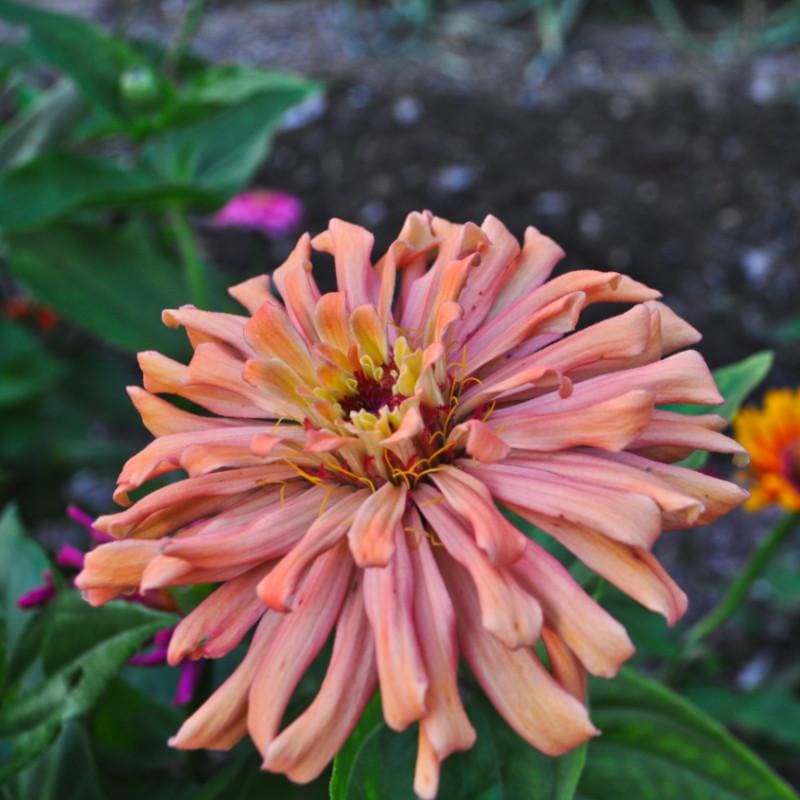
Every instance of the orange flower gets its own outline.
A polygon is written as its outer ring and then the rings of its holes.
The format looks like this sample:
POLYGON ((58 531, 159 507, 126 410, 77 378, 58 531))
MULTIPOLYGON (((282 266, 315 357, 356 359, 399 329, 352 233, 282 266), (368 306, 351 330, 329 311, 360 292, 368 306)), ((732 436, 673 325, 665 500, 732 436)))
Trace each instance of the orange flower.
POLYGON ((749 473, 753 482, 752 493, 745 506, 748 510, 757 510, 771 503, 777 503, 787 510, 794 511, 800 510, 800 390, 778 389, 766 392, 762 409, 746 408, 739 412, 734 421, 734 435, 750 455, 749 473))
POLYGON ((658 293, 619 273, 582 270, 547 279, 564 252, 551 239, 528 227, 523 246, 491 215, 481 224, 454 224, 425 212, 410 214, 396 241, 373 267, 371 233, 338 219, 313 240, 305 234, 272 279, 284 302, 273 297, 268 276, 255 277, 229 290, 250 316, 204 312, 189 306, 164 312, 165 324, 185 327, 195 351, 188 367, 151 351, 140 355, 145 387, 129 391, 155 441, 125 464, 115 497, 127 506, 129 492, 156 476, 183 468, 189 477, 154 491, 121 512, 97 520, 97 527, 120 539, 90 552, 78 581, 90 603, 102 603, 123 592, 207 581, 222 585, 179 624, 170 644, 169 661, 225 655, 255 626, 247 654, 230 678, 186 721, 172 741, 175 747, 229 749, 248 731, 264 758, 264 767, 303 783, 318 775, 343 743, 378 685, 387 724, 397 730, 420 723, 415 790, 423 798, 436 796, 440 763, 450 752, 469 748, 476 737, 457 693, 457 665, 461 653, 498 711, 523 738, 547 754, 558 755, 596 734, 584 705, 587 672, 610 678, 634 650, 625 630, 581 588, 559 562, 505 519, 498 502, 547 532, 603 577, 673 624, 685 611, 686 598, 649 551, 662 530, 705 524, 741 502, 746 493, 729 483, 670 464, 696 448, 737 453, 741 447, 718 432, 725 422, 715 415, 685 416, 658 408, 664 404, 722 402, 704 361, 696 351, 675 352, 699 340, 698 332, 657 301, 658 293), (309 707, 282 730, 283 715, 299 679, 334 631, 332 656, 319 692, 309 707), (339 291, 321 295, 311 273, 312 250, 332 254, 339 291), (630 310, 572 333, 584 308, 602 302, 633 304, 630 310), (206 411, 192 414, 157 396, 179 395, 206 411), (533 649, 540 640, 548 653, 549 670, 533 649))

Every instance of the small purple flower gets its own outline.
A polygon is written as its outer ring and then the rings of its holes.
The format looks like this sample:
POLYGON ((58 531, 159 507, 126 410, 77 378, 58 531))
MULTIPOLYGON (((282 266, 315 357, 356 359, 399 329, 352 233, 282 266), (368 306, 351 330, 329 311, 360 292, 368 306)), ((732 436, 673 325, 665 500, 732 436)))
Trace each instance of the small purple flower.
POLYGON ((279 237, 289 234, 297 228, 303 215, 303 205, 297 197, 284 192, 260 189, 254 189, 235 196, 215 215, 212 222, 215 227, 235 227, 259 231, 269 237, 279 237))
POLYGON ((32 589, 18 597, 16 601, 17 605, 20 609, 25 610, 36 608, 46 605, 55 595, 56 591, 51 572, 48 570, 43 573, 43 584, 32 589))

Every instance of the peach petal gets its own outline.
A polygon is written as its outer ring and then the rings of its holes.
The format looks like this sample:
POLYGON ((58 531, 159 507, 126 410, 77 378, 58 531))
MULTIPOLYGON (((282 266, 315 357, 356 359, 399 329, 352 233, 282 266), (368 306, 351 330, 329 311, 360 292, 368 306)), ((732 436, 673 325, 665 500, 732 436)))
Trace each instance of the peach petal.
POLYGON ((163 549, 166 555, 182 559, 197 567, 217 568, 253 564, 283 555, 299 541, 310 525, 318 519, 327 490, 322 487, 312 487, 282 503, 276 502, 265 509, 263 513, 247 524, 217 531, 202 530, 192 535, 171 539, 164 544, 163 549))
POLYGON ((74 582, 79 590, 113 588, 131 589, 138 586, 144 569, 159 552, 160 542, 149 540, 129 540, 99 545, 85 555, 84 566, 74 582))
POLYGON ((346 534, 358 509, 368 496, 367 490, 358 490, 352 493, 341 494, 334 499, 333 505, 329 502, 323 515, 317 518, 298 542, 278 563, 276 567, 264 578, 258 586, 257 592, 263 603, 274 610, 284 612, 289 610, 293 605, 292 601, 301 578, 317 558, 339 542, 346 534))
POLYGON ((625 544, 649 549, 661 534, 661 515, 657 504, 647 495, 620 491, 602 486, 581 484, 562 475, 537 470, 529 463, 517 460, 512 463, 485 465, 478 469, 464 465, 464 469, 474 475, 478 473, 494 497, 503 503, 521 506, 534 512, 571 521, 625 544))
POLYGON ((248 423, 244 420, 230 419, 217 416, 213 417, 203 416, 186 411, 177 407, 165 400, 137 386, 128 386, 127 390, 128 394, 141 417, 143 423, 150 433, 156 436, 161 436, 222 428, 234 428, 248 423))
POLYGON ((168 663, 174 666, 187 657, 196 658, 200 657, 219 658, 226 654, 240 643, 246 634, 258 621, 265 610, 256 593, 255 587, 269 568, 270 564, 262 564, 223 584, 188 613, 176 627, 170 640, 168 651, 168 663))
POLYGON ((338 547, 322 555, 310 570, 299 591, 295 610, 286 615, 277 615, 282 621, 266 648, 250 688, 247 727, 257 748, 266 759, 269 747, 276 736, 291 695, 305 671, 323 646, 339 615, 352 574, 351 562, 344 547, 338 547))
POLYGON ((268 612, 262 617, 245 656, 238 666, 222 685, 182 725, 177 734, 169 740, 170 746, 180 749, 198 749, 227 750, 234 746, 245 734, 250 686, 261 664, 268 645, 275 636, 283 618, 279 615, 268 612))
POLYGON ((552 675, 563 688, 582 703, 586 701, 587 685, 587 674, 586 670, 574 654, 558 635, 545 626, 542 631, 543 642, 546 649, 552 675))
POLYGON ((467 529, 446 503, 436 502, 440 495, 428 486, 419 486, 414 493, 415 501, 449 555, 463 566, 470 574, 478 596, 482 625, 508 647, 513 649, 532 645, 538 640, 542 622, 542 611, 537 601, 520 587, 512 573, 502 567, 493 566, 487 557, 475 544, 467 529))
POLYGON ((675 524, 664 527, 694 527, 707 524, 734 509, 747 498, 747 492, 736 484, 713 477, 704 473, 678 466, 665 464, 630 453, 602 454, 604 459, 620 463, 640 470, 657 479, 661 480, 681 493, 694 498, 702 504, 703 510, 697 517, 687 520, 678 519, 675 524))
POLYGON ((230 346, 246 355, 251 354, 251 350, 244 338, 243 333, 247 318, 243 316, 226 313, 203 311, 192 305, 184 305, 177 309, 167 309, 162 312, 162 321, 169 327, 173 328, 184 327, 191 343, 194 348, 202 342, 217 342, 230 346))
POLYGON ((348 354, 351 342, 346 298, 343 292, 333 292, 322 295, 317 304, 314 314, 315 327, 320 339, 331 347, 343 354, 348 354))
POLYGON ((563 519, 559 519, 534 512, 509 502, 505 502, 510 509, 552 536, 594 571, 647 608, 661 614, 671 626, 684 614, 687 606, 687 598, 652 555, 646 551, 614 541, 591 530, 563 519))
POLYGON ((335 218, 330 220, 328 229, 314 238, 311 243, 315 250, 333 254, 338 288, 344 293, 348 309, 352 311, 358 306, 377 303, 378 287, 377 276, 371 264, 370 259, 375 237, 362 227, 335 218))
POLYGON ((321 294, 312 274, 310 236, 305 232, 297 242, 294 249, 285 262, 273 272, 273 280, 284 300, 289 318, 309 346, 318 340, 314 324, 314 311, 321 294))
POLYGON ((503 309, 511 305, 540 286, 549 276, 555 266, 564 256, 565 252, 558 244, 534 227, 529 225, 525 231, 523 247, 521 253, 508 274, 494 302, 488 318, 490 320, 503 309))
POLYGON ((375 308, 370 305, 363 305, 355 308, 350 314, 349 323, 350 330, 354 339, 358 345, 361 357, 368 356, 377 366, 388 362, 388 347, 384 325, 381 321, 375 308))
MULTIPOLYGON (((454 751, 469 749, 475 742, 475 733, 465 713, 458 690, 458 653, 455 629, 455 617, 452 603, 426 537, 422 537, 418 546, 409 549, 414 578, 414 619, 421 646, 426 672, 429 677, 427 700, 427 712, 420 722, 420 730, 431 745, 440 762, 454 751)), ((412 510, 407 516, 406 523, 410 528, 418 528, 422 524, 416 511, 412 510)))
POLYGON ((483 629, 479 622, 479 609, 475 592, 462 567, 448 559, 440 559, 440 567, 455 605, 459 645, 476 678, 500 714, 521 737, 547 755, 558 757, 599 732, 591 724, 585 706, 561 687, 544 668, 532 650, 525 648, 510 650, 483 629))
POLYGON ((511 564, 522 554, 526 544, 526 537, 506 520, 497 509, 486 486, 474 476, 452 466, 448 466, 439 472, 432 473, 432 480, 452 508, 459 514, 468 520, 474 532, 477 544, 488 556, 493 564, 511 564))
POLYGON ((264 769, 285 773, 293 782, 306 783, 317 777, 345 742, 375 690, 377 679, 373 638, 364 608, 361 588, 356 578, 350 589, 337 625, 331 660, 320 688, 311 705, 273 740, 267 749, 264 760, 264 769))
POLYGON ((252 314, 256 312, 261 305, 265 302, 273 299, 270 290, 270 276, 261 274, 253 277, 233 286, 228 289, 228 293, 252 314))
POLYGON ((509 414, 503 417, 504 428, 500 434, 503 441, 512 447, 540 452, 556 451, 583 446, 593 447, 613 451, 622 450, 638 436, 649 424, 653 415, 654 397, 649 391, 635 390, 606 401, 571 411, 537 415, 530 412, 516 416, 509 414))
POLYGON ((265 303, 252 317, 245 327, 245 336, 255 352, 265 360, 277 359, 287 364, 291 364, 292 369, 309 385, 315 385, 316 379, 315 370, 311 355, 306 344, 296 330, 283 310, 265 303))
POLYGON ((399 522, 394 531, 394 554, 385 567, 367 567, 364 571, 363 591, 366 611, 373 631, 384 718, 390 728, 401 731, 425 715, 428 680, 413 617, 415 586, 411 563, 402 528, 399 522))
POLYGON ((621 665, 633 655, 634 648, 623 626, 585 592, 561 563, 533 541, 529 542, 523 557, 511 568, 522 586, 536 598, 542 606, 547 624, 575 654, 592 674, 608 678, 615 676, 621 665))
POLYGON ((356 564, 360 567, 373 566, 385 566, 390 560, 394 552, 395 529, 405 509, 407 488, 403 485, 397 486, 387 482, 363 502, 357 512, 348 533, 348 538, 351 552, 356 564))
POLYGON ((496 433, 485 423, 476 419, 471 419, 454 427, 448 439, 448 443, 456 447, 464 447, 469 455, 483 463, 492 463, 506 458, 510 454, 511 446, 496 433))
POLYGON ((458 298, 464 312, 461 321, 454 326, 454 342, 462 342, 468 339, 484 322, 500 289, 513 269, 515 260, 521 252, 519 243, 502 222, 492 215, 488 215, 480 227, 488 239, 488 246, 482 250, 480 263, 472 269, 458 298))

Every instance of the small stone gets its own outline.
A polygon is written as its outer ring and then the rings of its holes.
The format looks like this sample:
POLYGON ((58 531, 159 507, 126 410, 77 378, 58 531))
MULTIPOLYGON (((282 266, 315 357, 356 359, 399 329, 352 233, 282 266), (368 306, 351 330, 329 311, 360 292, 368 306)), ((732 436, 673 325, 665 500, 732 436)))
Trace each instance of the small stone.
POLYGON ((363 225, 371 227, 380 225, 385 219, 387 215, 387 208, 385 203, 381 200, 368 201, 360 210, 359 215, 360 220, 363 225))
POLYGON ((582 235, 590 239, 596 239, 602 234, 604 227, 603 221, 600 215, 595 211, 590 209, 581 213, 578 222, 579 229, 582 235))
POLYGON ((535 213, 551 216, 561 216, 566 213, 568 204, 566 196, 560 192, 551 190, 538 193, 534 198, 533 203, 533 209, 535 213))
POLYGON ((469 188, 474 182, 476 177, 474 168, 468 165, 450 165, 440 169, 434 179, 434 186, 438 189, 445 192, 452 193, 460 192, 469 188))
POLYGON ((750 248, 744 252, 741 258, 740 263, 749 284, 754 288, 763 288, 767 281, 774 260, 774 254, 769 250, 765 248, 750 248))
POLYGON ((410 125, 418 121, 422 113, 422 105, 415 97, 407 95, 398 98, 393 107, 393 116, 398 123, 404 125, 410 125))

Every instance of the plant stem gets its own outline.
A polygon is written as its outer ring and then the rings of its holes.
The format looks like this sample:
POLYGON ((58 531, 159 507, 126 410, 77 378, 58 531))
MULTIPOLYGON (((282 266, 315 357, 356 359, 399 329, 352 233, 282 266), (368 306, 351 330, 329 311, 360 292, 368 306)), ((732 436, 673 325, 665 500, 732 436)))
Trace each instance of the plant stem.
POLYGON ((206 0, 189 0, 183 15, 175 41, 173 45, 166 54, 164 66, 169 71, 175 68, 179 63, 191 44, 199 28, 205 8, 206 0))
POLYGON ((182 263, 187 284, 193 303, 199 308, 208 308, 208 291, 206 271, 199 253, 194 233, 185 212, 176 210, 170 213, 169 218, 170 224, 175 236, 182 263))
POLYGON ((784 516, 767 536, 762 540, 742 573, 729 588, 726 594, 713 609, 690 628, 685 639, 685 652, 690 652, 705 638, 729 618, 745 598, 753 584, 767 566, 782 543, 795 528, 800 521, 800 512, 793 512, 784 516))

